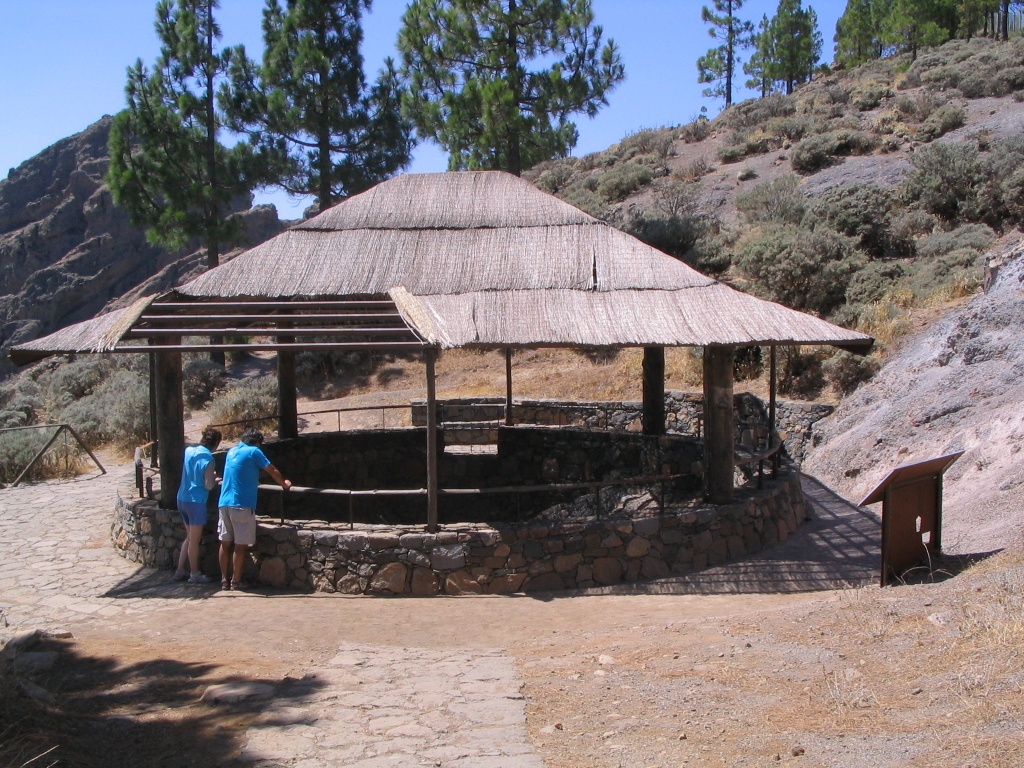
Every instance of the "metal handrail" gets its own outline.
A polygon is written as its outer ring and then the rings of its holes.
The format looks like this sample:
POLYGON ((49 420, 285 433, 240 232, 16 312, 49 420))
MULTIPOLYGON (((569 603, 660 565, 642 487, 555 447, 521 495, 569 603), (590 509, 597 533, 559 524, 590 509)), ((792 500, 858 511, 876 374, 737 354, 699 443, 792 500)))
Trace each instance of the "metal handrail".
POLYGON ((69 432, 81 448, 86 452, 102 473, 106 475, 106 470, 70 424, 62 423, 61 424, 35 425, 0 428, 0 433, 5 432, 33 429, 45 429, 57 427, 54 433, 23 470, 19 474, 10 487, 17 487, 25 477, 29 473, 62 433, 69 432))
MULTIPOLYGON (((654 483, 658 482, 662 486, 658 505, 664 510, 665 483, 689 476, 683 473, 667 475, 651 475, 595 481, 492 487, 466 488, 438 488, 439 495, 475 495, 523 493, 582 490, 594 489, 597 501, 602 488, 654 483)), ((274 491, 291 494, 296 493, 303 494, 345 497, 349 499, 349 527, 354 528, 353 509, 353 500, 357 497, 398 496, 425 496, 428 492, 427 488, 396 489, 378 489, 364 490, 325 488, 294 486, 287 490, 276 484, 259 484, 258 489, 262 491, 274 491)), ((600 520, 600 505, 597 503, 598 516, 600 520)), ((283 514, 278 518, 283 522, 283 514)), ((283 513, 283 495, 281 503, 283 513)))

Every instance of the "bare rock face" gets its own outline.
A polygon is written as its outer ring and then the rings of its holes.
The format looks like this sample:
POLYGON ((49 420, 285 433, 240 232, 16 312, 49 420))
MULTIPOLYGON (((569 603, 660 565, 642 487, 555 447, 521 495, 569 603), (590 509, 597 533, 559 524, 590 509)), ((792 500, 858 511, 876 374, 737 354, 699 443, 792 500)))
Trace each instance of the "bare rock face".
MULTIPOLYGON (((35 339, 67 325, 93 317, 117 301, 164 291, 198 274, 205 267, 198 244, 185 253, 174 253, 148 243, 143 229, 132 225, 126 212, 114 205, 111 193, 103 181, 108 166, 107 143, 112 118, 107 115, 77 135, 63 139, 13 170, 0 183, 0 379, 16 370, 5 354, 12 345, 35 339)), ((273 206, 260 206, 245 213, 249 245, 257 244, 284 229, 273 206)))
POLYGON ((895 467, 959 451, 965 452, 944 477, 943 550, 956 553, 975 553, 1003 547, 1019 537, 1024 520, 1021 494, 1024 489, 1024 411, 1024 338, 1019 330, 1024 326, 1024 239, 1018 235, 1006 240, 991 259, 1003 264, 988 292, 976 297, 918 335, 905 341, 875 378, 841 403, 834 415, 815 425, 815 446, 802 468, 856 503, 895 467))

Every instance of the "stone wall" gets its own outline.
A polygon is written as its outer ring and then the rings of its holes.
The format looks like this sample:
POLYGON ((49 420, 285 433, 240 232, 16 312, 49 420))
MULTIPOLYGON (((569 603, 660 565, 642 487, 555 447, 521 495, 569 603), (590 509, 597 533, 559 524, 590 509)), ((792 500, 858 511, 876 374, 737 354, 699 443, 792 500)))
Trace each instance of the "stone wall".
MULTIPOLYGON (((518 424, 574 426, 625 431, 641 431, 642 402, 533 400, 513 400, 513 423, 518 424)), ((495 442, 498 422, 504 419, 504 398, 456 398, 439 402, 439 420, 445 427, 447 444, 483 444, 495 442)), ((834 406, 806 402, 777 400, 777 430, 788 456, 802 463, 812 437, 814 424, 834 411, 834 406)), ((703 394, 669 391, 666 395, 666 430, 672 434, 698 436, 702 434, 703 410, 703 394)), ((757 446, 758 439, 767 436, 768 403, 750 393, 736 393, 735 398, 736 442, 757 446)), ((426 402, 418 398, 410 402, 412 424, 422 427, 426 422, 426 402)))
MULTIPOLYGON (((503 594, 605 586, 685 574, 747 556, 785 540, 806 517, 798 473, 789 471, 768 481, 762 491, 740 490, 741 499, 729 505, 648 505, 659 513, 521 523, 443 525, 436 533, 428 533, 423 526, 344 525, 321 522, 277 522, 261 517, 249 576, 269 587, 297 590, 383 595, 503 594)), ((154 501, 134 499, 130 487, 119 493, 111 534, 116 549, 129 560, 156 567, 173 568, 185 531, 176 512, 159 509, 154 501)), ((211 521, 204 536, 204 571, 216 574, 216 560, 211 521)))

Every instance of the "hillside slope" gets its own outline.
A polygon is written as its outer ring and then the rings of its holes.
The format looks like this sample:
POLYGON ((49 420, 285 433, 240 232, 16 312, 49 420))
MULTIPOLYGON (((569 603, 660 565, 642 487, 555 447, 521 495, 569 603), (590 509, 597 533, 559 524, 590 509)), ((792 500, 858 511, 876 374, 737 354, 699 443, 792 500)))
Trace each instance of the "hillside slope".
MULTIPOLYGON (((63 139, 11 171, 7 179, 0 180, 0 380, 15 369, 5 353, 12 345, 30 340, 98 314, 110 302, 127 295, 161 292, 178 284, 202 269, 202 253, 196 245, 184 253, 173 253, 147 242, 144 230, 132 225, 126 212, 116 206, 103 180, 108 166, 107 141, 112 119, 107 115, 77 135, 63 139)), ((284 229, 273 206, 259 206, 244 213, 248 242, 254 245, 284 229)))
POLYGON ((1020 331, 1024 324, 1024 237, 1018 233, 1004 240, 1000 256, 1006 262, 987 294, 979 295, 925 331, 905 340, 874 379, 845 400, 832 417, 816 425, 816 444, 803 468, 854 502, 870 491, 895 466, 959 451, 966 452, 945 476, 943 546, 949 552, 963 553, 987 551, 1003 547, 1018 539, 1024 526, 1024 461, 1020 452, 1024 441, 1024 343, 1020 331))

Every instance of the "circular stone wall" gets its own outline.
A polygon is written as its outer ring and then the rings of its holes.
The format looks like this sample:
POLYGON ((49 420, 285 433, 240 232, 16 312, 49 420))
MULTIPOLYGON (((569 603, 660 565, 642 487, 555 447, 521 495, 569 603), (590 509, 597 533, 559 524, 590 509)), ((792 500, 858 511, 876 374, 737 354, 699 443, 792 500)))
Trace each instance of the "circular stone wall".
MULTIPOLYGON (((423 525, 356 525, 296 520, 284 522, 261 516, 249 577, 267 587, 297 590, 383 595, 498 594, 596 587, 686 574, 745 557, 785 540, 805 518, 804 499, 797 471, 784 465, 784 474, 765 481, 763 490, 739 490, 740 500, 728 505, 667 505, 663 511, 653 499, 634 506, 631 515, 495 524, 473 523, 441 525, 436 533, 428 533, 423 525)), ((177 511, 160 509, 155 501, 133 498, 137 491, 129 485, 119 492, 111 533, 115 548, 127 559, 150 567, 173 568, 185 531, 177 511)), ((204 572, 217 574, 215 519, 210 519, 202 542, 204 572)))

